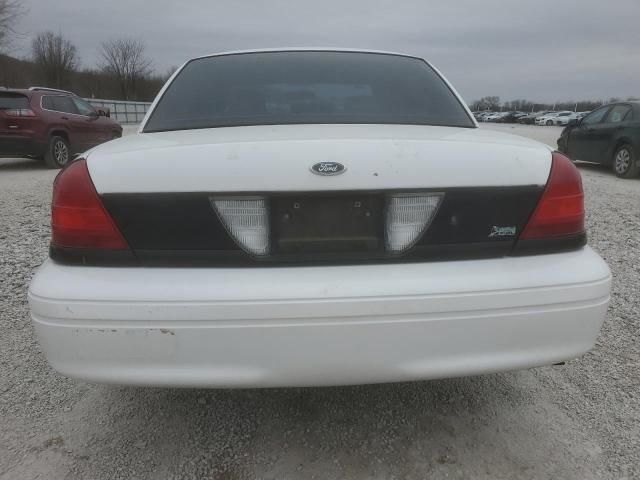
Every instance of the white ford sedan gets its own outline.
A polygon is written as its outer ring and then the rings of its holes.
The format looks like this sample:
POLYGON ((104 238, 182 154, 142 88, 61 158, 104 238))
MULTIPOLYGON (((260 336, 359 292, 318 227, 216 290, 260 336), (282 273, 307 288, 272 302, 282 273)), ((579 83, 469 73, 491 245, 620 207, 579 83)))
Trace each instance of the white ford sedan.
POLYGON ((580 355, 592 347, 604 319, 610 294, 610 272, 603 260, 586 245, 583 193, 579 172, 566 157, 541 144, 518 137, 480 129, 456 92, 434 68, 420 58, 388 53, 326 50, 280 50, 229 53, 197 58, 186 63, 163 88, 137 134, 99 146, 65 168, 56 179, 53 190, 50 259, 39 269, 30 287, 29 299, 36 332, 50 364, 64 375, 97 382, 159 386, 258 387, 355 384, 426 379, 486 373, 555 363, 580 355))

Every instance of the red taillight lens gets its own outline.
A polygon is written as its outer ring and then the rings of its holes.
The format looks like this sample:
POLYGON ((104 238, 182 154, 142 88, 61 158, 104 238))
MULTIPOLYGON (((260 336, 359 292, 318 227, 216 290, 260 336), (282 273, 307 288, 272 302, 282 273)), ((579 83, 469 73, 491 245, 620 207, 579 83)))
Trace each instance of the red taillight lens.
POLYGON ((3 111, 7 116, 14 117, 34 117, 36 116, 34 112, 30 109, 7 109, 3 111))
POLYGON ((520 237, 522 239, 536 239, 572 235, 584 233, 584 197, 580 175, 577 169, 567 157, 555 151, 552 156, 552 163, 551 170, 547 184, 535 210, 520 237))
POLYGON ((59 174, 54 183, 53 189, 52 212, 52 246, 93 249, 127 249, 128 245, 104 207, 91 180, 85 160, 80 160, 71 164, 59 174))

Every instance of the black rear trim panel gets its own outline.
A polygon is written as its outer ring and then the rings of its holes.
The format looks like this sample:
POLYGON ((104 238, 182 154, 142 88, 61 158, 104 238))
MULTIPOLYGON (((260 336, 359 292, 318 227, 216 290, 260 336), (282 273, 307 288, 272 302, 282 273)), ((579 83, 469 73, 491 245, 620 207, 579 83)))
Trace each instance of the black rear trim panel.
POLYGON ((231 251, 239 249, 219 220, 211 205, 208 194, 108 194, 101 197, 104 204, 133 250, 162 250, 169 251, 218 250, 231 251))
POLYGON ((519 186, 517 187, 447 188, 434 190, 445 194, 439 209, 429 228, 412 248, 399 255, 384 251, 384 208, 386 195, 398 191, 304 192, 263 193, 247 192, 228 194, 213 192, 191 193, 106 194, 100 197, 131 248, 126 253, 79 251, 52 247, 51 255, 57 262, 75 264, 166 266, 243 266, 311 265, 416 262, 542 254, 581 248, 585 243, 585 235, 546 240, 515 241, 531 216, 543 190, 543 186, 519 186), (269 256, 254 257, 244 252, 229 235, 212 207, 210 197, 260 195, 270 199, 272 250, 269 256), (295 221, 294 204, 301 204, 299 219, 295 221), (370 213, 366 218, 361 213, 366 211, 370 213))
POLYGON ((587 244, 587 236, 584 232, 579 234, 538 239, 522 239, 517 242, 513 250, 512 255, 518 256, 533 255, 544 253, 556 253, 580 249, 587 244))
POLYGON ((50 257, 58 263, 74 265, 107 266, 137 266, 141 264, 132 251, 128 250, 118 250, 104 249, 100 250, 62 247, 51 244, 49 251, 50 257))

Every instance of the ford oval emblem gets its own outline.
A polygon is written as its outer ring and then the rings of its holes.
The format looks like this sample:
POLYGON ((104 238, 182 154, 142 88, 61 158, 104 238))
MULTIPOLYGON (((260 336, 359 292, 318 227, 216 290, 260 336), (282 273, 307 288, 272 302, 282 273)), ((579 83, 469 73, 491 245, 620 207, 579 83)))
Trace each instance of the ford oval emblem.
POLYGON ((315 164, 311 167, 311 171, 318 175, 330 176, 342 174, 346 170, 345 166, 337 162, 321 162, 315 164))

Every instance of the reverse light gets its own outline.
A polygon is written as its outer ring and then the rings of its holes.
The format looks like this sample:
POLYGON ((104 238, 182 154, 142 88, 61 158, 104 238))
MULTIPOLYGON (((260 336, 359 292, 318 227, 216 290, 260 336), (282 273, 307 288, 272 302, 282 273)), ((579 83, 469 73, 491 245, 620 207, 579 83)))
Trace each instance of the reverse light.
POLYGON ((267 199, 260 197, 231 197, 229 198, 212 198, 211 202, 218 216, 231 236, 243 250, 254 255, 267 255, 270 250, 269 219, 269 209, 267 199))
POLYGON ((584 234, 584 196, 580 174, 574 164, 565 156, 558 152, 553 152, 551 163, 551 170, 547 184, 529 221, 520 236, 521 239, 535 239, 584 234))
POLYGON ((52 245, 59 247, 91 249, 128 249, 128 245, 104 207, 97 193, 89 174, 86 161, 82 159, 72 163, 60 172, 54 181, 52 205, 52 245))
POLYGON ((399 253, 413 246, 427 229, 434 217, 440 204, 444 194, 438 193, 419 194, 414 192, 405 194, 395 194, 387 197, 387 205, 385 219, 385 247, 387 251, 399 253))

